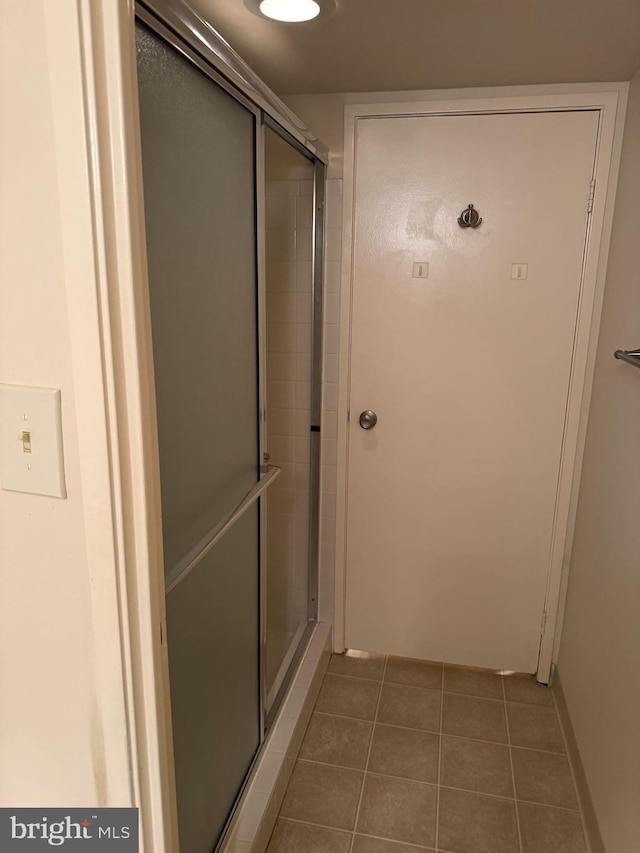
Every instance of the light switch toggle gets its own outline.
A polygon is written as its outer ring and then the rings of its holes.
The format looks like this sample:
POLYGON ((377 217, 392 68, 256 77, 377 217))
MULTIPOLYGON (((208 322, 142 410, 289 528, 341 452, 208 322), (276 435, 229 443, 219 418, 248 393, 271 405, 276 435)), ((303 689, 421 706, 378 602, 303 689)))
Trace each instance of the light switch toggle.
POLYGON ((18 440, 22 441, 23 447, 23 453, 32 453, 31 438, 31 433, 28 431, 21 431, 18 435, 18 440))

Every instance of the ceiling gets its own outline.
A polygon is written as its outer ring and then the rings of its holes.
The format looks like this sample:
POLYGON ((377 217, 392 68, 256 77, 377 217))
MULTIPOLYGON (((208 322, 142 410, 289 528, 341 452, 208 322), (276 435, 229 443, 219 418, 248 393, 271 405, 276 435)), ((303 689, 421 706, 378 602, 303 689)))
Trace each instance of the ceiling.
POLYGON ((629 80, 640 66, 640 0, 337 0, 337 11, 328 17, 302 24, 281 24, 250 13, 241 0, 190 0, 190 5, 208 20, 275 92, 280 95, 358 91, 384 91, 506 85, 629 80))

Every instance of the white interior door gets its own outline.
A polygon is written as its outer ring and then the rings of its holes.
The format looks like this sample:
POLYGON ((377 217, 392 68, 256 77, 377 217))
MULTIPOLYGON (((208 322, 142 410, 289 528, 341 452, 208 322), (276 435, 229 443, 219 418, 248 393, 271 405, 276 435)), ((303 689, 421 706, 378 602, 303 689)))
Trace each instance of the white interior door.
POLYGON ((588 202, 595 157, 599 112, 586 111, 366 118, 357 122, 355 159, 352 330, 348 471, 345 641, 348 647, 469 665, 528 672, 536 671, 550 557, 588 218, 588 202), (457 218, 471 202, 483 219, 478 228, 461 228, 457 218), (359 426, 359 413, 372 409, 379 419, 373 430, 359 426))

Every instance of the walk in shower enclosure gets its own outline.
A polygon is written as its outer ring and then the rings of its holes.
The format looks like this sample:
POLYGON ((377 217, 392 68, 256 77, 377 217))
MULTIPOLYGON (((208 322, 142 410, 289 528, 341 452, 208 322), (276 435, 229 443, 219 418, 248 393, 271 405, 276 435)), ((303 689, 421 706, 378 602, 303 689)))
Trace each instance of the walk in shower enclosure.
POLYGON ((172 730, 181 853, 209 853, 216 849, 317 616, 317 575, 322 277, 322 237, 324 166, 317 151, 286 110, 186 5, 159 1, 137 6, 136 35, 146 231, 158 431, 172 730))

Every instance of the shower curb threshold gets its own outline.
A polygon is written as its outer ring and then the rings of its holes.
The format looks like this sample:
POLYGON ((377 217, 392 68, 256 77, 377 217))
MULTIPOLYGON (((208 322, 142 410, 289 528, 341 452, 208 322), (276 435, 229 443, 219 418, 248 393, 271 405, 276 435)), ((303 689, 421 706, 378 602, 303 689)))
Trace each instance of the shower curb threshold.
POLYGON ((236 810, 228 831, 218 853, 265 853, 271 836, 302 741, 311 717, 311 713, 330 659, 332 627, 329 623, 319 622, 315 627, 276 719, 264 743, 236 810))

